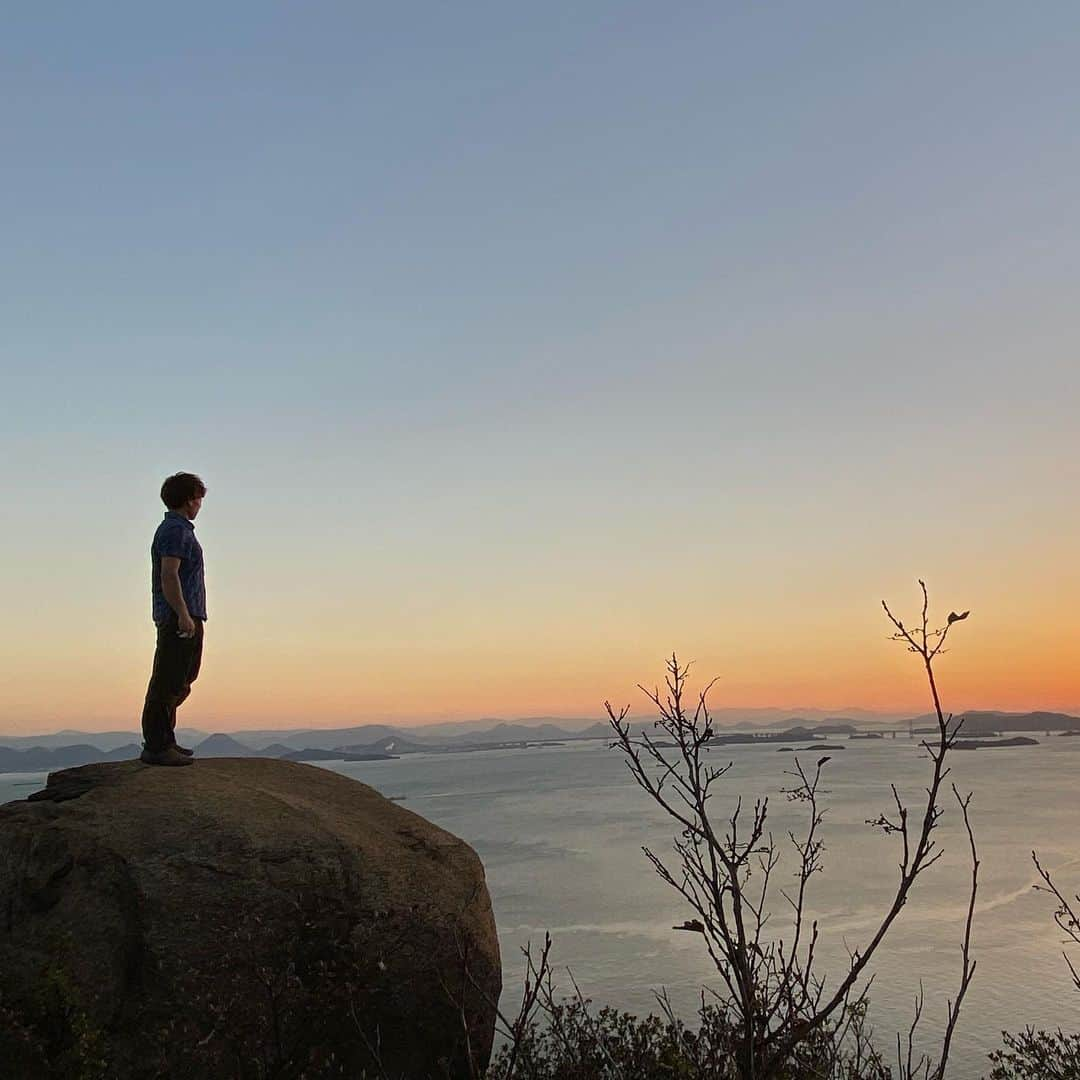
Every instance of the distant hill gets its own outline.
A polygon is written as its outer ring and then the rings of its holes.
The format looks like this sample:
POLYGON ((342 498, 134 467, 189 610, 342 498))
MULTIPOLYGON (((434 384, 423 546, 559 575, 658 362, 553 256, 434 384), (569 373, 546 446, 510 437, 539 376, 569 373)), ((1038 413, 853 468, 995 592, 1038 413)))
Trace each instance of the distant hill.
MULTIPOLYGON (((315 748, 332 749, 347 745, 370 745, 386 737, 397 736, 420 745, 452 745, 524 741, 561 741, 568 738, 605 737, 610 733, 607 721, 598 717, 558 717, 543 716, 511 719, 493 718, 426 724, 366 724, 325 728, 252 729, 234 732, 229 736, 248 749, 276 757, 281 746, 291 749, 315 748)), ((715 726, 748 730, 756 728, 790 728, 798 724, 830 723, 881 724, 895 722, 898 717, 855 709, 841 711, 719 708, 711 711, 715 726)), ((106 751, 141 743, 139 731, 88 732, 69 729, 48 734, 25 736, 0 734, 0 746, 20 750, 35 748, 46 749, 85 744, 106 751)), ((210 736, 206 731, 184 727, 176 732, 182 744, 197 747, 210 736)), ((655 717, 632 713, 630 720, 635 729, 650 728, 655 717)))
POLYGON ((430 752, 434 749, 442 749, 417 743, 398 735, 392 735, 377 740, 369 744, 355 744, 337 748, 342 753, 357 755, 361 754, 378 753, 393 755, 411 754, 421 752, 430 752))
MULTIPOLYGON (((610 722, 606 720, 595 723, 578 734, 577 738, 615 738, 610 722)), ((657 735, 660 731, 654 719, 629 719, 629 727, 632 734, 639 735, 646 732, 652 736, 657 735)))
POLYGON ((79 744, 55 747, 36 746, 21 750, 0 746, 0 772, 28 772, 53 771, 97 762, 126 760, 138 757, 141 751, 141 744, 130 743, 107 751, 88 744, 79 744))
MULTIPOLYGON (((717 740, 740 741, 737 732, 749 736, 756 732, 761 739, 775 736, 786 736, 797 740, 824 735, 851 735, 858 729, 852 721, 838 720, 816 724, 792 719, 784 725, 743 725, 739 727, 729 727, 713 724, 717 740)), ((585 736, 599 738, 614 737, 609 721, 593 725, 575 737, 585 736)), ((656 736, 659 730, 653 721, 633 721, 630 725, 631 732, 636 735, 646 732, 651 736, 656 736)))
MULTIPOLYGON (((436 751, 460 751, 535 743, 612 738, 609 722, 539 717, 516 721, 496 720, 438 724, 425 728, 376 724, 306 730, 238 732, 239 738, 221 732, 206 736, 196 729, 181 729, 177 734, 202 757, 285 757, 296 751, 318 750, 352 754, 405 754, 436 751)), ((875 727, 937 729, 934 714, 902 718, 855 709, 844 710, 842 715, 822 710, 722 709, 711 712, 717 735, 754 732, 786 734, 799 738, 827 735, 850 735, 858 729, 873 731, 875 727)), ((139 756, 141 736, 135 732, 89 733, 69 730, 41 736, 0 736, 0 772, 33 772, 48 771, 101 761, 122 760, 139 756)), ((1052 711, 1013 712, 980 710, 964 713, 963 736, 977 737, 999 731, 1080 733, 1080 716, 1052 711)), ((632 733, 657 733, 654 717, 631 716, 632 733)))
POLYGON ((261 748, 258 752, 260 757, 280 758, 292 752, 292 748, 280 743, 276 743, 261 748))
MULTIPOLYGON (((29 749, 34 748, 53 749, 66 746, 89 745, 99 750, 110 751, 142 742, 141 732, 134 728, 130 730, 115 730, 99 732, 90 732, 73 729, 66 729, 51 733, 20 736, 0 734, 0 746, 15 749, 29 749)), ((182 727, 177 732, 178 740, 185 745, 193 745, 207 736, 207 732, 182 727)))
POLYGON ((722 730, 715 734, 709 745, 727 745, 782 742, 802 742, 814 739, 824 740, 826 733, 836 734, 835 726, 824 725, 818 728, 810 728, 803 726, 798 726, 783 732, 776 732, 765 730, 747 733, 729 733, 722 730))
POLYGON ((964 734, 975 734, 991 730, 1034 731, 1080 730, 1080 717, 1055 712, 1039 711, 1024 713, 1014 713, 987 711, 965 713, 963 729, 964 734))
POLYGON ((787 728, 820 724, 853 724, 862 726, 889 725, 903 721, 906 725, 908 713, 880 712, 854 707, 845 707, 837 709, 803 708, 788 709, 770 708, 738 708, 718 707, 709 709, 715 726, 749 730, 755 728, 787 728))
POLYGON ((282 756, 284 760, 299 762, 305 762, 335 760, 342 760, 344 755, 336 751, 317 748, 306 748, 297 750, 291 750, 282 756))
POLYGON ((291 751, 284 756, 284 760, 302 762, 341 760, 349 761, 384 760, 395 759, 396 755, 375 751, 366 751, 358 753, 347 753, 336 750, 326 750, 315 748, 304 749, 291 751))
POLYGON ((1010 738, 986 740, 958 740, 955 744, 954 749, 961 750, 996 749, 1039 745, 1038 741, 1029 737, 1019 736, 1010 738))
POLYGON ((370 744, 388 736, 400 736, 405 734, 404 729, 382 724, 346 727, 306 729, 297 729, 286 731, 246 731, 237 733, 245 743, 253 747, 267 746, 274 743, 284 745, 291 749, 334 749, 347 744, 370 744))
POLYGON ((528 725, 520 724, 500 723, 486 731, 479 731, 445 740, 447 744, 459 746, 541 741, 561 741, 580 737, 582 733, 568 731, 552 724, 528 725))
POLYGON ((80 745, 90 745, 99 750, 109 751, 135 743, 141 743, 141 734, 134 730, 93 733, 73 730, 64 730, 52 734, 27 736, 0 736, 0 748, 6 748, 22 750, 31 749, 55 749, 60 747, 80 745))
MULTIPOLYGON (((1080 717, 1068 714, 1045 711, 1018 713, 998 711, 970 711, 965 713, 956 713, 956 720, 963 719, 961 731, 964 736, 976 736, 1002 731, 1044 731, 1080 731, 1080 717)), ((935 714, 925 714, 911 721, 917 731, 937 730, 937 722, 935 714)))
POLYGON ((595 718, 585 718, 540 716, 516 718, 511 720, 494 717, 481 718, 476 720, 434 723, 422 725, 403 725, 401 731, 408 736, 424 742, 455 738, 466 735, 478 735, 487 733, 502 724, 521 725, 527 727, 537 727, 550 724, 563 730, 580 735, 584 729, 595 723, 595 718))
POLYGON ((193 748, 198 756, 205 757, 250 757, 261 756, 255 749, 238 741, 227 734, 216 733, 209 736, 193 748))

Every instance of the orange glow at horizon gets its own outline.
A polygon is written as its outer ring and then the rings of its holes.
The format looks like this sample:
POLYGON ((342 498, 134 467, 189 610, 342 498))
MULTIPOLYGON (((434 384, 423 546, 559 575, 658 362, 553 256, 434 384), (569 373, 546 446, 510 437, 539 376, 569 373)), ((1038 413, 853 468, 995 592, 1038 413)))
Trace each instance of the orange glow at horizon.
MULTIPOLYGON (((179 720, 183 726, 229 730, 283 727, 328 727, 379 722, 409 724, 488 717, 510 719, 532 716, 602 718, 605 698, 641 717, 651 710, 637 683, 651 686, 663 679, 667 644, 614 640, 604 648, 570 650, 553 638, 514 647, 489 640, 442 648, 368 644, 354 648, 307 637, 295 626, 287 639, 251 640, 209 625, 206 668, 179 720)), ((686 635, 679 659, 693 661, 691 689, 717 676, 708 700, 714 709, 825 709, 841 715, 846 707, 916 715, 932 708, 919 660, 889 638, 884 616, 813 638, 794 616, 779 639, 746 623, 719 644, 700 629, 686 635)), ((991 618, 975 610, 970 621, 956 628, 935 667, 944 706, 953 711, 976 709, 1069 711, 1080 703, 1080 684, 1074 659, 1080 654, 1080 633, 1072 622, 1031 619, 1032 629, 1019 641, 1011 620, 991 618)), ((9 680, 1 701, 3 734, 43 733, 61 728, 136 728, 146 674, 137 659, 149 660, 149 645, 139 640, 132 660, 118 639, 103 657, 87 652, 59 678, 47 655, 24 650, 17 681, 9 680)))

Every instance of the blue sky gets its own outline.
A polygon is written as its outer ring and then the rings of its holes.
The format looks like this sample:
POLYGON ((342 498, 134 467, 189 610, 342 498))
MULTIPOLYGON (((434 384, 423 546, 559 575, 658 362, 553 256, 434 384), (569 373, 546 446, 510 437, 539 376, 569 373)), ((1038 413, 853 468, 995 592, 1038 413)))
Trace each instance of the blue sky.
POLYGON ((328 5, 39 5, 8 14, 0 49, 0 120, 4 133, 5 258, 0 269, 2 432, 13 515, 0 549, 25 571, 14 588, 30 619, 25 633, 0 635, 26 675, 0 704, 0 726, 66 717, 78 695, 42 687, 59 614, 79 595, 118 618, 105 643, 79 646, 94 673, 131 653, 131 674, 91 678, 92 717, 121 717, 142 675, 143 551, 161 475, 182 467, 204 472, 212 490, 201 526, 215 543, 226 640, 209 699, 232 716, 259 648, 241 614, 278 619, 267 585, 286 564, 294 663, 290 702, 302 709, 304 663, 332 682, 384 648, 434 673, 406 704, 355 696, 309 706, 365 715, 580 710, 638 679, 674 645, 740 668, 767 651, 766 677, 730 688, 746 704, 852 702, 870 686, 884 705, 915 699, 887 659, 869 658, 848 692, 838 684, 854 640, 868 640, 876 597, 922 573, 966 588, 998 613, 963 685, 973 701, 1014 625, 1048 627, 1023 649, 1052 659, 983 691, 988 701, 1080 703, 1058 660, 1078 642, 1066 613, 1080 600, 1076 545, 1078 164, 1076 49, 1080 11, 1068 4, 822 4, 328 5), (833 681, 818 684, 768 620, 755 623, 758 607, 792 610, 793 636, 822 632, 809 666, 833 681), (93 518, 103 527, 90 539, 91 577, 60 523, 93 518), (323 636, 391 608, 339 656, 323 636), (455 671, 472 664, 509 674, 465 687, 455 671), (270 550, 251 533, 267 516, 275 522, 270 550), (574 684, 562 698, 538 689, 563 678, 574 684), (670 595, 671 565, 687 585, 670 595))

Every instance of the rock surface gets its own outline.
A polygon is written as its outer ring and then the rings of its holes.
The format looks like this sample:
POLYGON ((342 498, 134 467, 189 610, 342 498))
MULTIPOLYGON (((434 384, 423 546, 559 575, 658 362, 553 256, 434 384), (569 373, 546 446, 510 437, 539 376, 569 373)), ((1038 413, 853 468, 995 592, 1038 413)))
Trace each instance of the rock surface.
POLYGON ((45 791, 0 809, 0 969, 9 976, 8 999, 32 991, 46 969, 59 970, 90 1024, 101 1032, 118 1077, 247 1075, 374 1076, 419 1078, 469 1075, 468 1053, 484 1067, 491 1047, 501 977, 497 936, 481 862, 467 844, 357 782, 318 767, 254 758, 200 760, 187 769, 156 768, 131 762, 90 765, 50 775, 45 791))

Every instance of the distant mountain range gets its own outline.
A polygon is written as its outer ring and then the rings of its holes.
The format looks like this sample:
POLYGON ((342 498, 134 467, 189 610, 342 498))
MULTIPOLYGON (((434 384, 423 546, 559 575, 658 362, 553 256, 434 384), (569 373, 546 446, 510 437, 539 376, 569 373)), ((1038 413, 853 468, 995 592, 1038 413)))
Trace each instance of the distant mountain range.
MULTIPOLYGON (((1064 731, 1080 731, 1080 718, 1069 714, 1040 711, 1025 713, 1017 713, 994 711, 972 711, 955 716, 957 721, 962 720, 961 731, 964 736, 984 735, 1005 731, 1041 731, 1045 732, 1064 731)), ((927 714, 914 720, 916 728, 927 726, 937 729, 937 721, 934 714, 927 714)))
MULTIPOLYGON (((515 732, 528 731, 527 738, 537 738, 536 730, 549 727, 558 732, 558 738, 580 736, 588 731, 607 730, 607 720, 600 716, 584 717, 535 716, 514 719, 490 718, 428 724, 368 724, 346 727, 324 728, 299 727, 282 729, 256 729, 233 732, 247 746, 261 750, 277 744, 298 750, 306 746, 329 749, 348 743, 371 743, 385 737, 399 736, 429 744, 449 742, 465 737, 516 737, 515 732)), ((785 728, 822 722, 853 722, 860 725, 907 723, 908 715, 878 713, 856 708, 841 710, 800 709, 719 709, 711 710, 716 727, 746 730, 761 728, 785 728)), ((0 746, 13 749, 50 748, 87 743, 108 751, 142 740, 135 730, 117 730, 91 733, 68 729, 45 735, 0 736, 0 746)), ((177 730, 180 741, 186 745, 195 745, 212 734, 205 730, 184 728, 177 730)), ((632 716, 633 723, 645 725, 652 722, 652 717, 632 716)))
MULTIPOLYGON (((92 762, 125 760, 140 756, 142 742, 132 742, 106 750, 88 743, 83 742, 59 747, 33 747, 23 750, 0 746, 0 773, 53 771, 74 767, 92 762)), ((83 734, 81 738, 93 737, 83 734)))
MULTIPOLYGON (((537 718, 532 722, 490 721, 491 727, 440 725, 435 728, 401 728, 385 725, 364 725, 345 728, 208 734, 191 729, 180 729, 178 737, 203 757, 270 757, 294 760, 381 759, 416 753, 458 752, 611 737, 609 723, 583 720, 555 722, 555 718, 537 718)), ((0 773, 53 771, 98 761, 123 760, 138 757, 142 742, 135 732, 92 733, 65 730, 49 736, 0 737, 0 773)), ((889 721, 880 715, 852 709, 846 717, 830 716, 813 724, 806 718, 813 710, 756 723, 744 721, 738 725, 716 725, 718 735, 729 741, 736 732, 796 732, 799 738, 887 728, 933 728, 936 722, 933 714, 889 721)), ((1003 731, 1080 732, 1080 717, 1065 713, 1045 712, 1012 713, 996 711, 975 711, 964 714, 963 735, 977 736, 1003 731)), ((654 719, 631 719, 632 731, 654 730, 654 719)), ((775 710, 753 710, 762 714, 775 710)))

